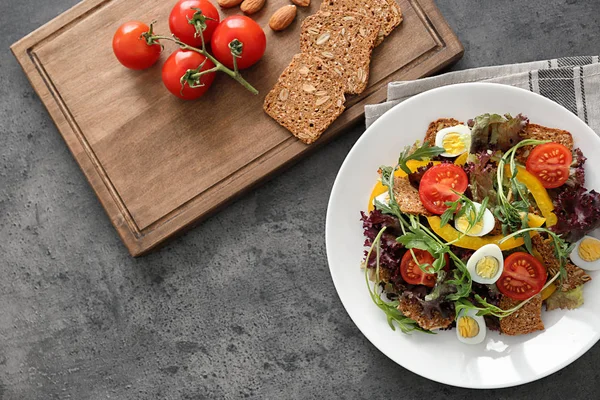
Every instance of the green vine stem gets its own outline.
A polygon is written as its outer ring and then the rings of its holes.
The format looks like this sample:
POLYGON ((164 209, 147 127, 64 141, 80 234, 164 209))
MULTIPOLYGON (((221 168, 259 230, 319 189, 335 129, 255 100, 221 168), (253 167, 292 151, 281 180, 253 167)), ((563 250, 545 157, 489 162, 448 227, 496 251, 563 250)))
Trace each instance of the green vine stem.
MULTIPOLYGON (((259 92, 253 86, 242 77, 237 68, 237 58, 241 57, 243 45, 238 39, 234 39, 229 45, 233 59, 234 70, 229 69, 207 51, 202 33, 200 33, 202 40, 202 47, 201 49, 188 45, 177 38, 178 37, 153 34, 153 24, 150 24, 150 28, 148 32, 144 33, 142 37, 149 45, 160 44, 159 40, 166 40, 174 42, 183 50, 194 51, 204 56, 212 62, 216 66, 208 70, 202 71, 198 68, 194 70, 188 70, 182 78, 182 83, 191 81, 195 82, 199 82, 200 77, 208 73, 218 72, 222 72, 228 75, 239 83, 256 96, 259 92)), ((197 87, 202 85, 198 84, 196 85, 190 85, 190 87, 197 87)))

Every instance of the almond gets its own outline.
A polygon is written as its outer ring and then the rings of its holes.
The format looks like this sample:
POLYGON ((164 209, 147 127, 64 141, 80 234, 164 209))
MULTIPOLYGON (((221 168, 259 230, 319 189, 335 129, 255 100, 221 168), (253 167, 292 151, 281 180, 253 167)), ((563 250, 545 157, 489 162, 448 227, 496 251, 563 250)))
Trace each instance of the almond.
POLYGON ((244 0, 241 4, 241 11, 245 13, 246 14, 251 15, 261 10, 265 4, 266 0, 244 0))
POLYGON ((295 18, 297 13, 297 9, 295 5, 288 5, 278 9, 271 17, 269 21, 269 25, 272 30, 276 31, 280 31, 284 30, 292 23, 295 18))
POLYGON ((225 8, 231 8, 236 6, 240 4, 244 0, 217 0, 217 4, 218 3, 220 7, 225 8))
POLYGON ((301 7, 306 7, 310 6, 311 0, 291 0, 293 4, 294 4, 301 7))

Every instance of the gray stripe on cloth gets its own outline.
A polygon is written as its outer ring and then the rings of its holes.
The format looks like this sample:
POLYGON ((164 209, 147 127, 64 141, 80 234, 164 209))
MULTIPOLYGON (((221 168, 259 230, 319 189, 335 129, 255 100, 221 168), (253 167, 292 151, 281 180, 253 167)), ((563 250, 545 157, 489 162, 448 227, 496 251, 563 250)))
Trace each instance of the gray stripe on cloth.
POLYGON ((577 107, 575 95, 575 87, 574 82, 575 80, 573 68, 558 68, 554 69, 538 70, 539 88, 539 94, 552 100, 562 105, 570 111, 577 115, 577 107))
POLYGON ((569 57, 559 58, 557 61, 558 67, 577 66, 585 65, 593 63, 593 57, 591 56, 580 56, 576 57, 569 57))

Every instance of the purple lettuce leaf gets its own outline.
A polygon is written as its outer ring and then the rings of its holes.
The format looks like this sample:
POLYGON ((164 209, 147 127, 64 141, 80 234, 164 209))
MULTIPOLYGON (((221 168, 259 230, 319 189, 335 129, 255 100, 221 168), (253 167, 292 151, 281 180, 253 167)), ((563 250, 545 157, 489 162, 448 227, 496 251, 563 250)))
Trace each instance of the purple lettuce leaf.
POLYGON ((497 165, 493 162, 491 160, 492 155, 485 151, 476 154, 475 160, 471 162, 467 162, 463 167, 469 179, 469 187, 472 200, 481 203, 486 196, 489 200, 489 206, 492 207, 495 205, 496 193, 494 189, 494 185, 497 169, 497 165))
POLYGON ((563 239, 569 242, 574 242, 580 239, 588 233, 596 228, 600 227, 600 194, 593 190, 589 191, 579 185, 578 187, 560 192, 554 201, 554 212, 557 217, 557 223, 550 228, 556 233, 563 235, 563 239))

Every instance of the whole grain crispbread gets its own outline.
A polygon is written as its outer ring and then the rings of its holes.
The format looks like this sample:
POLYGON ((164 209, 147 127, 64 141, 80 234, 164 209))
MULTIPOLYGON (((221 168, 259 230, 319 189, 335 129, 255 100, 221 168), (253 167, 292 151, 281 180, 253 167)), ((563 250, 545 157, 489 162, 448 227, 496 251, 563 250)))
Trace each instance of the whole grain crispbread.
MULTIPOLYGON (((542 301, 540 293, 535 296, 522 307, 512 314, 500 320, 500 329, 502 333, 512 336, 526 334, 545 329, 541 316, 542 301)), ((504 310, 510 309, 520 303, 521 301, 511 299, 507 296, 503 296, 500 302, 499 307, 504 310)))
MULTIPOLYGON (((565 130, 547 127, 535 124, 528 123, 520 136, 524 139, 546 140, 562 144, 570 150, 572 150, 574 146, 573 138, 571 133, 565 130)), ((516 155, 516 160, 524 164, 525 163, 533 146, 525 146, 517 150, 516 155)))
POLYGON ((296 54, 289 65, 283 72, 274 87, 266 96, 263 107, 266 113, 287 129, 295 136, 306 144, 310 144, 317 140, 326 129, 345 110, 344 83, 340 77, 326 67, 321 59, 306 54, 296 54))
MULTIPOLYGON (((549 273, 550 277, 552 277, 560 272, 560 261, 555 255, 554 245, 551 238, 543 238, 539 235, 532 237, 532 243, 533 247, 539 254, 545 267, 549 273)), ((593 279, 582 269, 569 262, 565 266, 567 277, 562 281, 559 280, 555 281, 557 288, 561 291, 565 292, 576 288, 593 279)))
POLYGON ((557 281, 557 287, 559 290, 564 292, 572 290, 592 280, 591 276, 588 275, 584 270, 569 262, 565 266, 567 277, 562 281, 557 281))
POLYGON ((408 214, 412 214, 430 216, 432 215, 424 206, 421 201, 418 190, 411 185, 409 179, 406 177, 395 177, 393 190, 395 199, 398 204, 401 211, 408 214))
POLYGON ((402 312, 403 315, 414 320, 421 328, 429 330, 441 329, 446 328, 451 325, 454 320, 454 315, 444 318, 438 310, 433 310, 431 317, 425 315, 423 307, 418 301, 417 299, 406 296, 400 296, 399 301, 398 310, 402 312))
POLYGON ((379 25, 377 37, 375 45, 380 44, 386 36, 388 36, 402 21, 403 17, 399 6, 395 2, 395 0, 324 0, 321 4, 321 10, 324 11, 345 13, 352 12, 360 14, 375 19, 379 25))
POLYGON ((371 55, 378 31, 378 24, 374 19, 355 13, 323 12, 321 11, 305 19, 302 24, 300 40, 300 47, 302 52, 321 58, 326 65, 346 82, 346 92, 352 94, 358 94, 364 91, 368 83, 371 55))
POLYGON ((429 142, 430 146, 434 146, 437 133, 442 129, 454 126, 464 124, 453 118, 442 118, 437 120, 430 123, 427 130, 423 142, 429 142))

